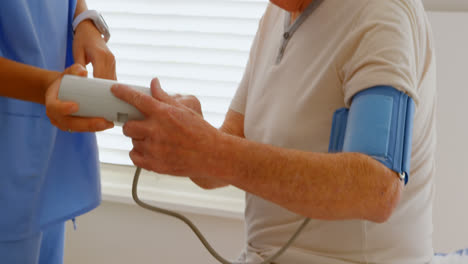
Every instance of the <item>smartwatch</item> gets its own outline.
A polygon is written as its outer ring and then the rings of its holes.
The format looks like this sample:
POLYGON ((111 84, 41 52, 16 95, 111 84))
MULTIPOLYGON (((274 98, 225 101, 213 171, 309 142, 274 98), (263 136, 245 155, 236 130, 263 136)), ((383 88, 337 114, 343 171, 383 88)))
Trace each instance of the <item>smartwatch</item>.
POLYGON ((86 10, 77 16, 74 20, 72 24, 73 28, 73 31, 75 31, 78 25, 83 21, 88 19, 92 20, 92 21, 107 43, 110 38, 110 32, 108 27, 104 19, 100 13, 95 10, 86 10))

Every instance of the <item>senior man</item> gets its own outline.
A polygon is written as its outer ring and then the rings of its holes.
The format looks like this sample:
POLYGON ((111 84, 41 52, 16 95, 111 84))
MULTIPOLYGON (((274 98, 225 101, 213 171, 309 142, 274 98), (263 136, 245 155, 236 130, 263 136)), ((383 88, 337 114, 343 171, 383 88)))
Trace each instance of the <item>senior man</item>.
POLYGON ((145 114, 146 120, 128 122, 124 127, 124 134, 132 138, 133 146, 130 156, 136 165, 155 172, 189 177, 202 188, 215 188, 230 184, 247 191, 245 215, 248 242, 239 261, 250 263, 263 260, 284 244, 294 232, 305 216, 313 220, 290 248, 275 263, 430 263, 432 256, 432 211, 435 142, 435 105, 436 97, 434 48, 430 26, 421 1, 415 0, 272 0, 261 21, 250 54, 245 73, 222 126, 219 130, 203 120, 200 104, 194 96, 170 96, 163 91, 157 78, 151 84, 153 98, 136 92, 124 86, 112 87, 116 96, 134 105, 145 114), (327 153, 334 110, 353 104, 353 96, 364 90, 381 85, 391 86, 409 95, 416 103, 411 156, 411 177, 406 187, 395 172, 368 155, 357 153, 327 153))

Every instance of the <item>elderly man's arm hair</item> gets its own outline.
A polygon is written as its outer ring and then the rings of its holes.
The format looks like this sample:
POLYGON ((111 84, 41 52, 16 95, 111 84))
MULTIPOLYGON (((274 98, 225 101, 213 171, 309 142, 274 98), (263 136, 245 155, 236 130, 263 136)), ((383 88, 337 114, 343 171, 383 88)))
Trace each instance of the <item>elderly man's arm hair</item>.
MULTIPOLYGON (((222 125, 219 130, 223 133, 241 138, 245 138, 244 133, 244 116, 236 111, 230 110, 226 113, 226 117, 222 125)), ((229 184, 222 181, 212 179, 202 178, 191 178, 192 181, 199 186, 205 189, 213 189, 227 186, 229 184)))
POLYGON ((220 182, 211 182, 200 186, 208 188, 212 188, 230 184, 277 204, 291 211, 314 219, 333 220, 363 219, 379 223, 386 222, 399 202, 403 188, 403 184, 397 174, 369 156, 358 153, 339 153, 333 154, 308 152, 277 147, 245 140, 243 130, 243 115, 234 111, 230 111, 221 130, 225 133, 216 147, 217 153, 216 168, 210 168, 210 176, 220 182))

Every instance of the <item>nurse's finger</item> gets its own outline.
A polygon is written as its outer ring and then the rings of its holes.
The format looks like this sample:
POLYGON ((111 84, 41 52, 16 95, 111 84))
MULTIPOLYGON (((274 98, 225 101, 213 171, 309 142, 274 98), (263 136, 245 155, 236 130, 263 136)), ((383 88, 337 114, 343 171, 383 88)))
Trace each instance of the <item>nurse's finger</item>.
POLYGON ((67 116, 60 119, 56 119, 57 127, 65 131, 69 131, 70 130, 76 132, 96 132, 101 131, 112 128, 114 124, 102 118, 98 118, 90 117, 92 118, 78 117, 67 116))
POLYGON ((87 71, 87 70, 83 65, 75 63, 76 64, 74 64, 66 69, 65 70, 63 74, 69 74, 83 77, 87 77, 88 72, 87 71))
POLYGON ((46 113, 49 117, 53 117, 55 119, 60 118, 64 116, 70 115, 78 111, 79 110, 79 106, 77 103, 73 102, 63 102, 56 100, 53 102, 48 102, 46 105, 46 113))
POLYGON ((115 64, 111 65, 104 65, 101 63, 95 63, 97 64, 93 64, 93 76, 96 78, 107 79, 112 80, 116 80, 115 64))
POLYGON ((142 113, 147 117, 152 115, 156 111, 160 110, 160 104, 152 97, 135 90, 125 85, 120 84, 116 84, 111 87, 112 93, 118 98, 134 106, 142 113))
POLYGON ((83 77, 87 77, 88 72, 87 71, 84 67, 78 64, 74 64, 66 69, 65 70, 61 75, 60 78, 56 79, 47 89, 45 95, 46 105, 52 102, 57 101, 59 100, 57 99, 61 81, 63 77, 65 74, 69 74, 83 77))
POLYGON ((74 60, 76 64, 79 64, 85 67, 87 65, 86 56, 84 49, 80 48, 77 48, 73 50, 74 60))
POLYGON ((49 87, 48 86, 46 91, 45 96, 46 105, 52 102, 57 100, 58 95, 61 81, 64 75, 67 74, 75 75, 85 77, 87 76, 87 70, 82 66, 78 64, 74 64, 65 70, 58 79, 56 79, 49 87))
POLYGON ((152 135, 151 130, 151 129, 141 121, 129 121, 123 126, 122 130, 124 135, 133 139, 139 140, 143 140, 145 138, 152 135))
POLYGON ((115 57, 109 49, 105 48, 97 48, 93 50, 93 56, 92 54, 91 62, 93 66, 93 73, 94 77, 98 78, 116 80, 116 68, 115 57))

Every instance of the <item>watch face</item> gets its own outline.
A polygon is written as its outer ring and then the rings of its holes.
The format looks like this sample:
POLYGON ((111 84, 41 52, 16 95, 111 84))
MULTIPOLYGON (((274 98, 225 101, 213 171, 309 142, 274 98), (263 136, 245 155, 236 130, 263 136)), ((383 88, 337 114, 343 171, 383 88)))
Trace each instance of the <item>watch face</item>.
POLYGON ((106 42, 109 40, 110 36, 110 34, 108 26, 105 21, 101 14, 99 14, 98 18, 100 23, 96 23, 98 24, 96 25, 101 33, 103 35, 106 42))
POLYGON ((106 28, 107 30, 108 28, 108 26, 101 14, 99 14, 99 17, 102 22, 102 23, 106 28))

